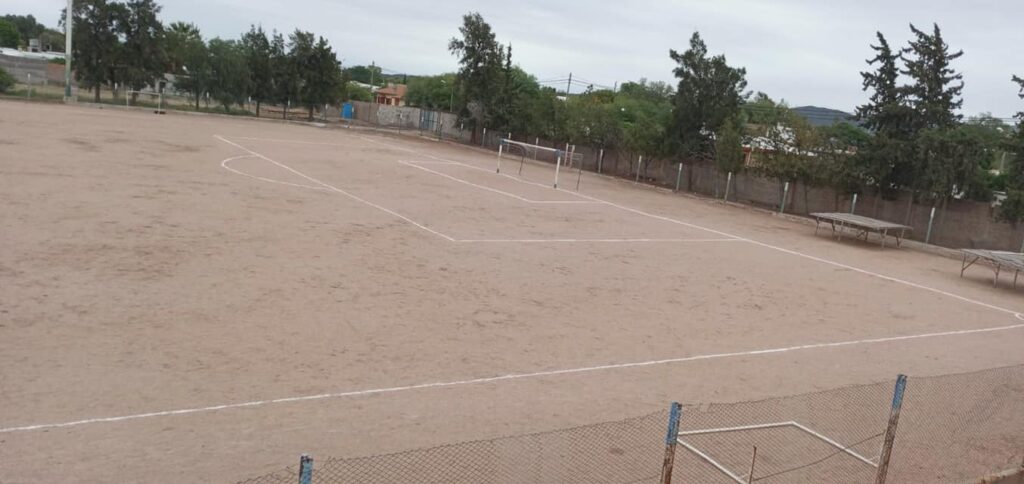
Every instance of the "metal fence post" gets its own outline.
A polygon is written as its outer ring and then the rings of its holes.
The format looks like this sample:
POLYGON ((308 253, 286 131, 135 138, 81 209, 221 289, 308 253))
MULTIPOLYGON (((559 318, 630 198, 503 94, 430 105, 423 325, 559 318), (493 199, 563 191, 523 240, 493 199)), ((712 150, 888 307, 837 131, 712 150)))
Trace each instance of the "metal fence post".
POLYGON ((852 199, 851 203, 850 212, 851 214, 855 214, 855 211, 857 203, 858 198, 858 194, 854 193, 852 199))
POLYGON ((684 165, 680 162, 678 165, 678 169, 677 178, 675 186, 675 191, 678 192, 680 187, 681 178, 683 166, 684 165))
POLYGON ((500 173, 500 165, 503 152, 503 148, 504 144, 503 142, 499 142, 498 153, 498 160, 497 164, 496 173, 500 173))
POLYGON ((486 142, 487 129, 488 128, 484 127, 482 133, 481 141, 481 145, 482 147, 485 146, 486 142))
POLYGON ((728 172, 727 181, 723 200, 728 202, 728 198, 730 191, 731 185, 733 177, 733 173, 732 172, 728 172))
POLYGON ((893 445, 895 438, 906 385, 906 375, 900 374, 897 378, 892 402, 891 411, 885 436, 882 449, 879 458, 875 484, 884 484, 886 480, 893 445))
POLYGON ((299 479, 299 484, 312 484, 313 470, 313 458, 306 454, 302 454, 300 458, 299 479))
POLYGON ((783 194, 780 206, 780 213, 785 213, 785 209, 787 198, 788 198, 789 182, 785 182, 783 194))
POLYGON ((556 160, 556 166, 554 182, 554 188, 557 189, 558 187, 558 178, 562 159, 561 152, 559 152, 557 157, 556 160))
POLYGON ((635 183, 639 183, 640 171, 642 164, 643 157, 640 155, 638 161, 637 166, 637 170, 636 174, 635 183))
POLYGON ((671 484, 675 453, 675 449, 678 441, 679 423, 682 411, 680 403, 672 402, 670 408, 668 427, 665 441, 666 445, 660 481, 661 484, 671 484))
POLYGON ((931 209, 926 233, 925 242, 926 245, 930 242, 930 238, 932 231, 933 224, 936 208, 934 205, 931 209))

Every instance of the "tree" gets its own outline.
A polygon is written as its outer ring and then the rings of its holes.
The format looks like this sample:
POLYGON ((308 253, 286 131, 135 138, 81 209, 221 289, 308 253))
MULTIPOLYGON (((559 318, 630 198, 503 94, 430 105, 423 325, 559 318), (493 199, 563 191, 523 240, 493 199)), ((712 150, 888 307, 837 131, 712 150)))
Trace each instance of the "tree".
POLYGON ((740 125, 740 120, 736 118, 732 118, 723 124, 716 137, 715 142, 715 159, 716 165, 719 171, 725 173, 733 172, 734 173, 741 171, 744 165, 744 153, 742 145, 742 128, 740 125))
POLYGON ((15 82, 14 78, 7 73, 3 68, 0 68, 0 93, 5 92, 13 86, 15 82))
MULTIPOLYGON (((113 79, 112 68, 116 63, 119 41, 115 28, 119 10, 106 0, 77 0, 73 6, 73 50, 72 54, 75 64, 75 77, 82 87, 95 90, 95 101, 100 102, 100 88, 113 79)), ((61 18, 66 18, 62 13, 61 18)))
POLYGON ((494 112, 495 102, 503 81, 503 71, 504 49, 496 40, 495 35, 479 13, 473 12, 463 16, 463 25, 459 28, 462 38, 452 38, 449 42, 449 52, 459 57, 458 84, 461 90, 459 112, 460 119, 469 123, 472 128, 488 127, 491 123, 494 112))
MULTIPOLYGON (((1016 114, 1018 122, 1014 135, 1007 144, 1007 150, 1013 152, 1014 156, 1010 160, 1006 174, 1006 199, 1002 202, 998 215, 1000 219, 1016 224, 1024 219, 1024 110, 1016 114)), ((1019 86, 1018 96, 1024 100, 1024 78, 1012 75, 1012 81, 1019 86)))
POLYGON ((319 37, 306 62, 302 63, 303 69, 302 98, 309 110, 309 120, 313 119, 315 108, 323 105, 337 102, 341 96, 344 87, 340 65, 334 52, 324 37, 319 37))
MULTIPOLYGON (((149 85, 159 88, 157 79, 162 79, 167 62, 164 47, 164 27, 157 17, 162 8, 152 0, 130 0, 118 9, 117 31, 123 38, 122 47, 119 51, 120 57, 117 62, 120 73, 119 77, 125 86, 137 91, 149 85)), ((132 100, 138 96, 133 94, 132 100)))
POLYGON ((188 93, 194 98, 195 108, 199 109, 200 100, 204 93, 208 92, 213 81, 211 61, 207 47, 198 28, 194 24, 179 22, 171 23, 165 34, 165 42, 167 71, 175 75, 175 88, 188 93))
POLYGON ((877 66, 874 71, 861 72, 863 89, 871 92, 868 103, 857 108, 856 117, 865 128, 874 132, 874 136, 858 151, 855 160, 857 170, 868 184, 873 185, 882 194, 889 194, 903 185, 910 184, 915 176, 912 154, 914 137, 916 130, 912 124, 914 110, 904 102, 906 93, 898 84, 900 71, 897 65, 900 55, 892 50, 883 34, 877 31, 878 45, 870 45, 877 54, 866 61, 869 66, 877 66))
POLYGON ((668 154, 669 148, 667 132, 672 116, 672 104, 667 101, 644 95, 636 96, 623 95, 616 98, 616 104, 621 124, 621 147, 629 154, 631 168, 633 158, 642 156, 645 161, 643 168, 645 173, 651 162, 668 154))
MULTIPOLYGON (((0 18, 0 24, 7 22, 14 26, 21 41, 26 44, 31 39, 39 39, 47 30, 45 26, 39 23, 33 15, 22 16, 9 14, 0 18)), ((16 43, 12 45, 1 44, 0 46, 16 48, 19 47, 20 43, 16 43)))
POLYGON ((0 47, 13 48, 17 48, 21 42, 21 36, 15 24, 5 19, 0 19, 0 47))
POLYGON ((455 74, 445 74, 436 76, 420 77, 409 80, 406 101, 408 105, 430 109, 441 109, 450 110, 454 100, 456 78, 455 74))
POLYGON ((256 116, 259 117, 262 102, 273 99, 275 90, 272 63, 272 50, 270 41, 260 26, 252 26, 249 31, 241 37, 241 46, 244 52, 250 78, 248 83, 250 90, 249 95, 256 103, 256 116))
POLYGON ((964 51, 949 53, 949 47, 945 42, 937 24, 933 25, 933 31, 930 35, 918 29, 911 24, 910 27, 915 37, 901 53, 906 67, 901 72, 914 82, 903 88, 910 106, 914 108, 916 116, 914 126, 919 129, 952 127, 960 121, 961 116, 953 112, 963 104, 960 96, 963 88, 962 75, 950 67, 951 62, 962 56, 964 51))
POLYGON ((376 66, 371 66, 358 65, 347 68, 346 71, 350 76, 353 81, 365 84, 378 85, 384 85, 385 81, 380 67, 376 66))
POLYGON ((288 108, 293 100, 298 102, 300 80, 295 61, 288 51, 288 47, 282 34, 274 32, 271 38, 271 47, 270 66, 273 77, 273 99, 276 103, 285 106, 281 117, 287 119, 288 108))
POLYGON ((747 96, 742 92, 746 88, 745 69, 729 67, 723 54, 708 58, 707 47, 697 31, 690 38, 690 48, 682 54, 670 49, 670 58, 678 64, 673 70, 675 77, 679 79, 674 105, 672 137, 679 155, 685 158, 714 159, 713 134, 729 119, 736 115, 747 96))
POLYGON ((233 40, 224 40, 217 37, 209 41, 208 48, 210 60, 210 72, 213 81, 209 89, 210 96, 221 104, 227 113, 232 105, 244 103, 249 87, 249 74, 244 52, 239 43, 233 40))

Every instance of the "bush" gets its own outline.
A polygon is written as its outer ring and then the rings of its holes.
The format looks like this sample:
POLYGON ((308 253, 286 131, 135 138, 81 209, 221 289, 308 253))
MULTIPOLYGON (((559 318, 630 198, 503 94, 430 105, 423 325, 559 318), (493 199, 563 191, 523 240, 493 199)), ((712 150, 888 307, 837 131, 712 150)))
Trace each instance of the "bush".
POLYGON ((3 68, 0 68, 0 93, 6 92, 13 86, 15 81, 13 77, 8 74, 3 68))

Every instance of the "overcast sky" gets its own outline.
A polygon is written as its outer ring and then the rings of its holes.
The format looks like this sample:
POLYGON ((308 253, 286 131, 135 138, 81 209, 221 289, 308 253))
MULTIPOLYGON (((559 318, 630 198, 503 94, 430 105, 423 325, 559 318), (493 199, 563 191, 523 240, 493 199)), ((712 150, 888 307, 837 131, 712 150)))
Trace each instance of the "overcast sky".
MULTIPOLYGON (((910 37, 909 22, 926 29, 937 21, 951 47, 966 52, 953 66, 965 75, 964 114, 987 112, 1005 118, 1024 108, 1010 79, 1012 73, 1024 76, 1024 0, 871 0, 851 1, 805 0, 661 0, 606 1, 568 0, 473 1, 373 0, 163 0, 163 21, 183 20, 197 23, 205 36, 236 37, 251 24, 287 32, 300 28, 328 38, 346 65, 375 63, 391 71, 425 75, 455 70, 455 59, 447 51, 447 41, 456 34, 464 12, 479 11, 494 29, 500 42, 513 44, 513 61, 542 80, 564 78, 572 71, 574 77, 609 86, 637 78, 672 81, 669 49, 685 50, 691 32, 698 29, 713 53, 724 53, 731 65, 746 67, 749 89, 787 100, 792 106, 815 105, 850 111, 864 100, 859 72, 864 69, 876 31, 881 30, 894 46, 903 46, 910 37)), ((40 21, 55 28, 64 0, 0 0, 0 13, 33 14, 40 21)))

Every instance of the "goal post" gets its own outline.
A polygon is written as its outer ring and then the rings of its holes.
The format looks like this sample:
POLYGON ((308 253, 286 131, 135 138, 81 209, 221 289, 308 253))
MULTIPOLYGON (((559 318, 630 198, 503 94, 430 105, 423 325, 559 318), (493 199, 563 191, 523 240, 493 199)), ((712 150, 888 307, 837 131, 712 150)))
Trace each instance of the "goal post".
POLYGON ((142 91, 125 89, 125 106, 128 110, 134 101, 135 105, 139 105, 140 99, 143 103, 155 105, 154 113, 159 114, 164 114, 164 96, 162 92, 142 91))
POLYGON ((518 174, 522 175, 525 160, 529 157, 537 160, 539 153, 549 153, 554 159, 555 163, 554 188, 558 188, 558 179, 562 165, 567 164, 570 166, 577 161, 582 163, 582 156, 576 153, 573 146, 567 145, 570 149, 564 150, 513 140, 506 138, 501 138, 499 141, 498 158, 496 172, 501 174, 501 162, 504 155, 514 153, 519 155, 520 159, 518 174))

